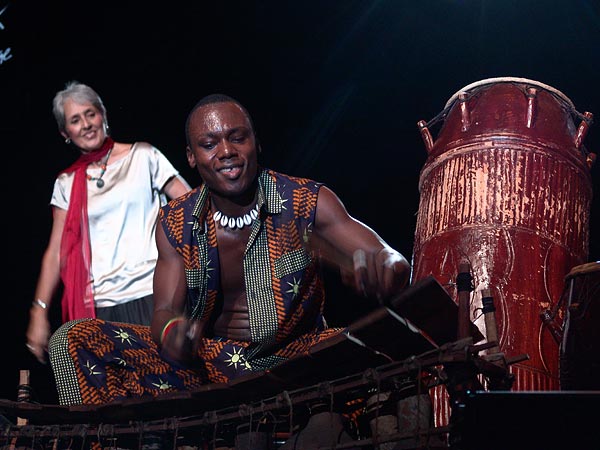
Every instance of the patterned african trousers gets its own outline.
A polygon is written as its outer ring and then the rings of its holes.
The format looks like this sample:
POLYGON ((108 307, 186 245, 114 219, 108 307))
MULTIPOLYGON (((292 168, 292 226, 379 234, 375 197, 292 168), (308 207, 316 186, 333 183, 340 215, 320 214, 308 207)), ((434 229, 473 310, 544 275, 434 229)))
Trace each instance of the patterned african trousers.
MULTIPOLYGON (((89 404, 101 404, 132 397, 150 396, 155 397, 163 393, 193 389, 208 383, 223 383, 264 367, 253 368, 252 361, 245 358, 250 343, 232 340, 204 338, 199 356, 201 362, 193 367, 180 365, 161 356, 159 349, 152 339, 149 327, 94 319, 81 319, 64 323, 52 336, 49 343, 50 360, 56 381, 60 405, 89 404)), ((340 332, 341 329, 334 328, 323 331, 311 333, 301 336, 276 352, 274 361, 282 361, 305 353, 317 343, 340 332)))

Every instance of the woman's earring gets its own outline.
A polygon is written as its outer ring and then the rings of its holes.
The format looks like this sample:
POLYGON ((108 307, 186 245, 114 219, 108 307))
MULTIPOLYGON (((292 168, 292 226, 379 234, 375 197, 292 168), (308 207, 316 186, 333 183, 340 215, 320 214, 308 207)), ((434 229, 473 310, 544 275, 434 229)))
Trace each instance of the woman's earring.
POLYGON ((64 142, 67 144, 70 144, 72 142, 71 138, 67 137, 64 142))

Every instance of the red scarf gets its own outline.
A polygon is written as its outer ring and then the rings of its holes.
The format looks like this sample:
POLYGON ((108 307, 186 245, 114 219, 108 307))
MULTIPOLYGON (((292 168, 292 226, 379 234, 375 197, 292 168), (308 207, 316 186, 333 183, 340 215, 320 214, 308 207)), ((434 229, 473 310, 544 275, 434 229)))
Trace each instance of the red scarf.
POLYGON ((87 206, 87 196, 86 169, 89 164, 100 160, 106 156, 114 144, 113 138, 107 136, 101 148, 90 153, 83 154, 69 167, 60 173, 68 173, 74 172, 74 176, 68 208, 61 240, 60 255, 60 272, 64 287, 62 301, 62 322, 82 318, 95 318, 94 298, 91 279, 91 252, 87 206))

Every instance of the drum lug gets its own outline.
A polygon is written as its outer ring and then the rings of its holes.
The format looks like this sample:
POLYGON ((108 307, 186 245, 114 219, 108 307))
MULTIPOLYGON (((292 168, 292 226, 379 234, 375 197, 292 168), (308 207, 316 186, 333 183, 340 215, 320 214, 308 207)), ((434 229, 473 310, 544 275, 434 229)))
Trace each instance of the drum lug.
POLYGON ((427 125, 426 121, 422 120, 420 120, 417 124, 419 129, 426 148, 427 153, 430 153, 432 149, 434 144, 432 136, 427 126, 427 125))
POLYGON ((579 126, 577 132, 574 143, 576 148, 580 149, 581 145, 587 134, 589 127, 593 120, 593 114, 590 112, 584 112, 582 117, 584 117, 579 126))
POLYGON ((468 95, 466 92, 461 92, 458 96, 459 104, 460 102, 461 120, 462 126, 461 131, 465 132, 469 130, 471 123, 470 112, 467 105, 468 95))
POLYGON ((527 115, 526 124, 527 128, 532 128, 536 113, 536 106, 537 88, 528 87, 526 91, 527 103, 528 101, 527 108, 527 115))

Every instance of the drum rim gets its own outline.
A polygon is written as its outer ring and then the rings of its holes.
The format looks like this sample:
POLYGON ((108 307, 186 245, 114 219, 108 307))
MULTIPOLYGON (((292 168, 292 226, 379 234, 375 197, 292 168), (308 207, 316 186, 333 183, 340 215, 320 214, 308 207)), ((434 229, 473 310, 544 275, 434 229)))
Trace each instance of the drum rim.
POLYGON ((594 261, 586 263, 580 265, 574 266, 570 271, 565 277, 566 280, 580 276, 583 276, 592 273, 600 271, 600 261, 594 261))
POLYGON ((526 78, 516 77, 494 77, 477 81, 465 86, 450 97, 445 106, 444 109, 449 108, 457 99, 460 94, 488 84, 509 83, 516 83, 534 85, 542 88, 558 96, 570 106, 574 110, 576 109, 572 101, 567 96, 557 89, 538 81, 526 78))

